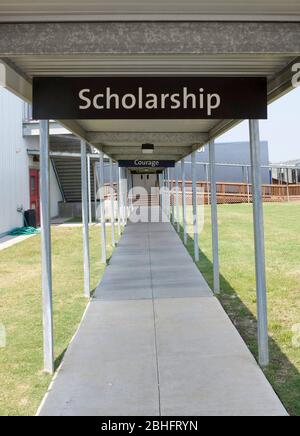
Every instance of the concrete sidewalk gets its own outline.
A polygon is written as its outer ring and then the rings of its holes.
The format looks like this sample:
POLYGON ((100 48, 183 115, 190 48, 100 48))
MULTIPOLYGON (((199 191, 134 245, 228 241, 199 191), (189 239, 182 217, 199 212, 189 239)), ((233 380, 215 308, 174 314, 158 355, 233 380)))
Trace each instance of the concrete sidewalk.
POLYGON ((11 247, 32 237, 36 235, 33 234, 31 235, 27 235, 13 236, 9 235, 1 237, 0 240, 0 251, 1 251, 7 248, 11 247))
POLYGON ((286 415, 287 413, 238 333, 196 267, 170 223, 128 224, 92 301, 89 306, 79 330, 67 351, 61 367, 40 409, 39 415, 90 415, 107 416, 154 415, 193 416, 286 415))

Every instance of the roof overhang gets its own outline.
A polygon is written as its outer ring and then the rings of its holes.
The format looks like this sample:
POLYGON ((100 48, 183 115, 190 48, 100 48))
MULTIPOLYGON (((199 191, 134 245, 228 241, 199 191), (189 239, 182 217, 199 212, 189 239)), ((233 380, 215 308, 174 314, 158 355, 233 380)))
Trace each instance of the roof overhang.
POLYGON ((135 0, 103 0, 84 2, 71 0, 52 1, 12 0, 0 5, 0 21, 23 22, 71 21, 175 21, 193 21, 197 20, 218 21, 300 21, 300 6, 298 1, 294 0, 283 2, 276 0, 245 0, 241 1, 225 0, 197 0, 187 0, 180 2, 176 0, 135 0))
MULTIPOLYGON (((31 101, 31 79, 36 76, 89 76, 114 75, 129 76, 135 74, 141 75, 265 76, 268 80, 268 99, 270 103, 292 89, 292 65, 300 60, 300 23, 224 23, 220 22, 156 23, 105 23, 48 23, 0 24, 0 84, 27 101, 31 101)), ((173 159, 178 160, 230 129, 240 121, 234 120, 188 120, 184 121, 172 120, 123 120, 62 120, 61 124, 70 131, 115 159, 143 158, 140 152, 143 141, 156 144, 154 159, 173 159)))

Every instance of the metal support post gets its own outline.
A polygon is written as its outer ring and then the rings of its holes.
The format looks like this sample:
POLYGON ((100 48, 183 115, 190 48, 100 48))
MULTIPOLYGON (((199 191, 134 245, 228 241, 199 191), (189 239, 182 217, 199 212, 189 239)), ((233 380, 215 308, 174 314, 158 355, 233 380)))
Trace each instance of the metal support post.
POLYGON ((213 262, 214 289, 214 291, 217 295, 220 291, 219 263, 219 254, 218 227, 217 204, 216 177, 215 164, 215 144, 213 140, 209 144, 210 173, 210 190, 211 214, 212 236, 213 262))
POLYGON ((102 151, 100 151, 100 166, 99 183, 100 205, 100 209, 101 231, 101 235, 102 257, 102 263, 106 264, 107 260, 106 247, 106 227, 105 208, 105 204, 104 183, 104 156, 102 151))
POLYGON ((198 218, 197 197, 197 182, 196 161, 197 151, 192 152, 192 195, 193 211, 193 215, 194 237, 194 258, 195 262, 199 262, 199 242, 198 237, 199 239, 198 230, 198 218))
POLYGON ((182 188, 182 212, 183 224, 184 242, 185 246, 187 243, 187 220, 186 201, 186 194, 185 175, 185 161, 184 157, 181 161, 181 168, 182 188))
POLYGON ((90 297, 90 267, 89 244, 89 218, 88 191, 87 168, 87 163, 86 142, 82 140, 81 143, 81 181, 82 203, 82 214, 83 236, 83 251, 84 273, 84 296, 88 298, 90 297))
POLYGON ((252 170, 253 211, 254 225, 255 252, 256 274, 257 300, 258 334, 259 362, 262 366, 267 366, 269 362, 268 324, 267 307, 266 275, 265 266, 264 224, 263 217, 262 189, 261 166, 259 124, 259 120, 249 120, 250 136, 250 146, 252 170))
POLYGON ((114 186, 113 181, 114 183, 113 174, 113 162, 111 158, 110 159, 110 194, 111 214, 111 242, 113 247, 114 247, 116 243, 115 238, 115 221, 114 194, 114 186))
POLYGON ((49 120, 42 120, 40 123, 40 200, 41 222, 41 247, 42 269, 42 294, 43 316, 43 334, 44 356, 44 371, 53 375, 54 369, 54 354, 53 331, 53 318, 52 295, 52 274, 51 251, 51 239, 50 216, 50 186, 49 163, 49 120))

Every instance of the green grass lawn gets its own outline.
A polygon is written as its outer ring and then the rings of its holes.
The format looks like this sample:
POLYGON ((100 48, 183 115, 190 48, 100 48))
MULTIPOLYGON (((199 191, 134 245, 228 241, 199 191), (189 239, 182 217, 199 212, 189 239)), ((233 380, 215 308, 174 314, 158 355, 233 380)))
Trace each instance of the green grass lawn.
MULTIPOLYGON (((0 415, 31 415, 35 413, 48 387, 51 377, 43 372, 42 314, 41 299, 40 244, 40 235, 31 238, 19 244, 0 252, 0 323, 5 326, 7 335, 7 343, 5 348, 0 348, 0 415)), ((78 227, 70 228, 54 227, 52 231, 54 330, 55 355, 57 367, 80 321, 88 300, 83 296, 82 228, 78 227)), ((104 271, 104 266, 100 263, 101 253, 100 228, 93 226, 90 230, 91 269, 92 289, 97 285, 104 271)), ((108 244, 110 244, 110 229, 107 230, 108 244)), ((110 248, 107 255, 110 256, 112 249, 110 248)))
MULTIPOLYGON (((5 325, 7 333, 7 347, 0 349, 0 415, 31 415, 35 413, 52 377, 43 374, 40 259, 40 236, 34 237, 0 252, 0 323, 5 325)), ((265 205, 265 220, 271 363, 265 373, 290 413, 294 415, 300 415, 300 349, 292 345, 292 327, 300 322, 300 203, 265 205)), ((220 205, 218 209, 220 238, 221 302, 253 353, 257 358, 256 333, 256 303, 253 238, 252 207, 248 205, 220 205)), ((87 303, 83 295, 82 251, 82 229, 78 227, 69 228, 55 227, 52 231, 53 255, 54 319, 56 365, 58 365, 79 323, 87 303)), ((199 237, 201 258, 198 266, 212 287, 212 265, 210 215, 210 208, 205 206, 205 226, 199 237)), ((91 227, 90 235, 92 287, 96 286, 104 270, 101 261, 100 227, 91 227)), ((188 250, 193 254, 193 228, 189 226, 188 250)), ((108 244, 110 241, 110 232, 108 228, 108 244)))
MULTIPOLYGON (((295 347, 292 342, 293 336, 292 327, 300 322, 300 203, 284 203, 282 204, 264 204, 268 297, 271 364, 265 371, 266 375, 291 415, 300 415, 300 348, 295 347)), ((245 340, 253 354, 257 359, 256 324, 256 301, 253 232, 252 205, 218 205, 219 221, 220 260, 221 286, 222 291, 220 301, 245 340)), ((201 249, 201 257, 198 266, 208 282, 212 287, 212 261, 210 215, 210 207, 205 207, 205 222, 204 229, 199 236, 199 242, 201 249)), ((193 228, 189 224, 188 229, 189 237, 188 250, 193 255, 193 228)), ((192 216, 190 207, 188 213, 190 224, 192 216)))

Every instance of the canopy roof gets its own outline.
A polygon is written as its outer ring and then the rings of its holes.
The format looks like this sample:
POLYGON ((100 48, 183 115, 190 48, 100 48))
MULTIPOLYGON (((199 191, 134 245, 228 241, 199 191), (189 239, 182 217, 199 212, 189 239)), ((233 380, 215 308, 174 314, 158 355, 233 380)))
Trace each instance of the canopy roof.
POLYGON ((46 0, 42 1, 26 0, 12 0, 3 2, 0 6, 0 19, 6 21, 46 21, 59 20, 63 21, 70 20, 82 21, 103 20, 192 20, 198 19, 205 20, 262 20, 298 21, 300 17, 300 5, 298 0, 288 0, 284 2, 280 0, 187 0, 92 0, 86 2, 79 0, 46 0))
MULTIPOLYGON (((31 81, 33 77, 38 76, 165 75, 242 76, 265 76, 268 80, 268 97, 269 103, 291 89, 292 65, 300 59, 300 23, 208 22, 126 22, 40 23, 0 23, 0 84, 30 102, 32 97, 31 81)), ((146 142, 155 144, 153 159, 178 160, 224 132, 238 122, 230 120, 124 120, 63 120, 62 124, 77 135, 115 159, 125 159, 142 158, 141 144, 146 142)), ((273 12, 277 10, 287 14, 300 8, 299 2, 290 2, 283 8, 280 2, 253 2, 248 2, 247 14, 251 9, 250 4, 258 3, 273 12)), ((239 2, 217 2, 229 12, 229 5, 235 5, 237 12, 239 2)), ((53 11, 56 6, 58 13, 66 2, 49 2, 53 11)), ((15 13, 23 11, 22 19, 31 19, 21 6, 14 9, 15 13)), ((117 3, 113 2, 97 2, 98 6, 111 4, 112 9, 117 3)), ((200 2, 186 2, 183 7, 188 10, 191 5, 200 2)), ((13 10, 13 1, 6 5, 6 11, 13 10)), ((211 1, 206 3, 208 8, 218 3, 211 1)), ((96 2, 89 2, 87 7, 96 7, 96 2)), ((36 12, 40 11, 38 2, 34 2, 36 12)), ((170 2, 179 8, 181 2, 170 2)), ((123 2, 129 6, 135 2, 123 2)), ((157 11, 161 7, 156 1, 157 11)))

